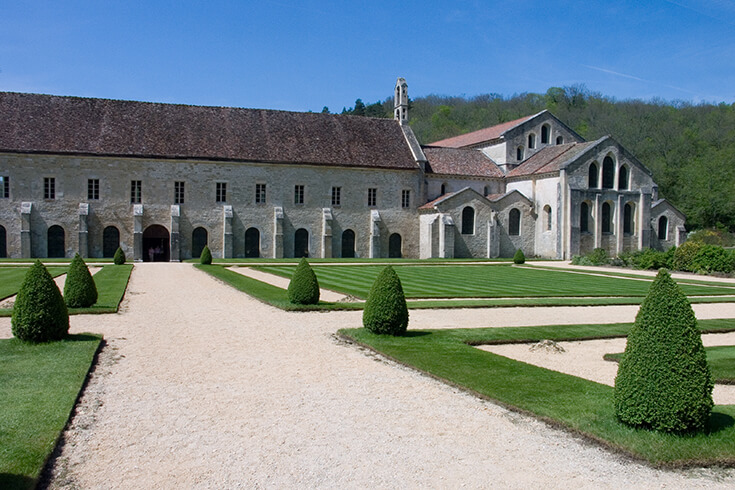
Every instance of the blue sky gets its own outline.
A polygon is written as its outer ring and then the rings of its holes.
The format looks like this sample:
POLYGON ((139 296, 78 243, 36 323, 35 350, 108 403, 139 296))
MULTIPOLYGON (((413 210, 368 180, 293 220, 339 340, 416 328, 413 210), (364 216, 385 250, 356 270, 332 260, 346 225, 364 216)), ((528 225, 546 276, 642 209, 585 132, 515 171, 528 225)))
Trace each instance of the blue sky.
POLYGON ((0 90, 191 104, 320 111, 326 104, 333 112, 352 105, 358 96, 368 103, 390 97, 397 76, 407 78, 410 96, 497 93, 507 96, 523 92, 545 92, 549 87, 584 84, 591 90, 621 99, 637 98, 735 103, 735 2, 722 0, 578 1, 367 1, 285 0, 265 1, 166 1, 148 0, 44 1, 2 0, 0 7, 0 90))

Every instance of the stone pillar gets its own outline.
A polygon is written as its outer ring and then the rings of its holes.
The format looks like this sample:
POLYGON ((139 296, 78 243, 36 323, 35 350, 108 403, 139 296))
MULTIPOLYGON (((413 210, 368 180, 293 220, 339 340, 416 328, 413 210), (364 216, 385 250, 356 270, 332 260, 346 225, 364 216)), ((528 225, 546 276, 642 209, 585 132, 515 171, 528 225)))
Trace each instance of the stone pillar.
POLYGON ((601 248, 602 244, 602 216, 601 209, 600 194, 596 194, 595 199, 594 213, 595 219, 594 226, 595 224, 594 233, 594 248, 601 248))
POLYGON ((283 223, 284 217, 283 208, 279 206, 274 206, 274 222, 273 235, 274 239, 273 254, 273 258, 284 258, 283 232, 283 223))
POLYGON ((380 258, 380 231, 379 224, 381 221, 380 213, 376 210, 371 210, 370 219, 370 245, 369 258, 380 258))
POLYGON ((637 223, 638 241, 638 249, 642 250, 651 246, 651 238, 650 215, 652 199, 652 194, 641 193, 639 201, 639 212, 637 213, 639 218, 637 223))
POLYGON ((615 228, 614 228, 616 235, 616 256, 619 256, 623 252, 624 246, 624 217, 623 200, 624 196, 620 193, 617 197, 615 216, 615 228))
POLYGON ((78 253, 83 258, 89 258, 88 233, 88 227, 89 203, 80 203, 78 210, 79 219, 78 244, 78 253))
POLYGON ((233 209, 231 205, 225 205, 223 208, 224 231, 223 242, 222 258, 233 258, 233 234, 232 229, 233 209))
POLYGON ((144 209, 142 204, 135 204, 133 207, 133 221, 134 219, 133 228, 133 259, 135 262, 139 262, 143 261, 143 215, 144 209))
POLYGON ((31 234, 31 222, 32 202, 21 202, 21 258, 30 258, 32 253, 31 234))
POLYGON ((171 205, 171 222, 170 245, 170 262, 179 262, 181 254, 180 247, 180 233, 179 229, 180 209, 180 205, 171 205))
POLYGON ((687 233, 685 227, 682 225, 680 225, 676 227, 675 245, 677 248, 680 246, 686 241, 687 237, 687 233))
POLYGON ((455 225, 452 217, 447 214, 442 214, 440 217, 440 227, 439 231, 440 245, 439 256, 442 258, 454 258, 454 241, 455 225))
POLYGON ((500 243, 499 226, 497 216, 497 212, 493 211, 491 213, 491 218, 488 222, 487 255, 488 258, 495 258, 499 257, 500 243))
POLYGON ((322 258, 331 258, 332 256, 332 227, 333 217, 330 208, 322 208, 323 218, 322 234, 321 255, 322 258))

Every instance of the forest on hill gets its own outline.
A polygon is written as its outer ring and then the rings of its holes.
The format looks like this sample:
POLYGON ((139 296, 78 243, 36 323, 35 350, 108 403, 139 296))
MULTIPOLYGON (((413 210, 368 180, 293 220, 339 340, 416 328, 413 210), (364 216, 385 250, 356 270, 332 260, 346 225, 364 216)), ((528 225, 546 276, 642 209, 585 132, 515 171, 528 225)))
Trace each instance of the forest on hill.
MULTIPOLYGON (((584 85, 552 87, 545 94, 525 93, 506 97, 496 94, 487 94, 469 97, 431 95, 410 100, 409 123, 421 143, 425 144, 548 110, 587 140, 593 140, 609 134, 627 149, 652 171, 662 196, 668 199, 687 215, 687 229, 720 227, 735 231, 735 104, 697 104, 656 100, 618 100, 587 90, 584 85)), ((393 97, 366 106, 359 98, 353 108, 343 109, 342 113, 372 117, 392 117, 393 97)))

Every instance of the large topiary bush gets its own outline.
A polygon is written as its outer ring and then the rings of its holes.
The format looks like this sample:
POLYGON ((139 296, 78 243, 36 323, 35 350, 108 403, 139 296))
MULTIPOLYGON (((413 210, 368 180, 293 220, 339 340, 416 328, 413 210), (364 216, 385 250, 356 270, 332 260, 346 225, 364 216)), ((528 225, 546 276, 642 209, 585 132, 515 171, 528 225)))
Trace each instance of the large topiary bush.
POLYGON ((201 253, 200 258, 200 263, 204 265, 211 265, 212 263, 212 255, 210 249, 205 245, 201 253))
POLYGON ((524 264, 525 262, 525 256, 522 250, 518 249, 515 253, 513 258, 513 262, 516 264, 524 264))
POLYGON ((733 272, 735 256, 731 251, 725 249, 721 246, 715 245, 704 244, 697 252, 693 258, 691 264, 692 271, 700 273, 710 273, 714 272, 727 273, 733 272))
POLYGON ((615 383, 614 400, 616 415, 622 422, 634 426, 668 432, 683 432, 701 430, 706 426, 713 404, 712 395, 713 383, 695 316, 687 298, 665 269, 661 269, 640 308, 628 337, 625 353, 620 363, 615 383))
POLYGON ((98 294, 95 283, 83 259, 77 252, 71 263, 66 277, 64 289, 64 301, 68 308, 85 308, 94 304, 97 300, 98 294))
POLYGON ((68 311, 61 294, 53 279, 44 266, 40 261, 36 261, 26 274, 24 281, 16 297, 11 322, 13 335, 20 340, 36 343, 62 339, 68 332, 69 328, 68 311))
POLYGON ((698 241, 686 241, 675 250, 673 261, 673 268, 676 270, 692 272, 696 272, 694 262, 695 258, 704 244, 698 241))
POLYGON ((290 302, 297 304, 318 304, 320 294, 318 281, 312 269, 305 258, 302 258, 295 271, 288 286, 288 297, 290 302))
POLYGON ((377 277, 371 289, 363 311, 363 326, 372 332, 377 334, 402 335, 406 332, 409 316, 406 302, 400 279, 391 266, 386 266, 377 277))
POLYGON ((121 265, 125 264, 126 260, 126 257, 124 252, 121 247, 118 247, 114 255, 113 260, 114 264, 117 265, 121 265))

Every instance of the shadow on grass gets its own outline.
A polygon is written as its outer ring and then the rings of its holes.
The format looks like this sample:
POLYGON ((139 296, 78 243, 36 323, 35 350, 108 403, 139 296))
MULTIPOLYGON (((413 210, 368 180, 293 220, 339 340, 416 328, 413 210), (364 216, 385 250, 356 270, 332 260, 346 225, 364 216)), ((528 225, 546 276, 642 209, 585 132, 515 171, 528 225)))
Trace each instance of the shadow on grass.
POLYGON ((714 434, 731 427, 735 426, 735 419, 731 415, 715 411, 712 411, 710 417, 707 432, 709 434, 714 434))
POLYGON ((7 490, 22 490, 35 488, 36 481, 28 476, 5 473, 0 473, 0 488, 7 490))
POLYGON ((432 332, 416 330, 408 330, 401 336, 409 338, 414 337, 420 337, 425 336, 432 335, 432 332))

